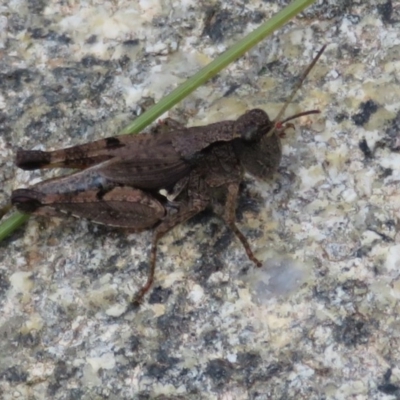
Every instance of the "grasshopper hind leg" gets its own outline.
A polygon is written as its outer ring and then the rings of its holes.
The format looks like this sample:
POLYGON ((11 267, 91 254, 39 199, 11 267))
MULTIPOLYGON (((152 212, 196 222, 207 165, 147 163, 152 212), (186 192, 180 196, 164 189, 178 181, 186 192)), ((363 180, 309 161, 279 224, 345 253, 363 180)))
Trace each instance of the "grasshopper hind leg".
POLYGON ((65 214, 74 216, 78 218, 84 218, 96 223, 114 227, 127 228, 137 232, 152 228, 161 220, 165 217, 166 213, 164 205, 151 195, 138 189, 127 187, 116 187, 104 192, 100 190, 89 190, 80 192, 58 193, 44 193, 34 189, 18 189, 12 192, 12 204, 16 206, 19 211, 45 216, 46 215, 65 214))

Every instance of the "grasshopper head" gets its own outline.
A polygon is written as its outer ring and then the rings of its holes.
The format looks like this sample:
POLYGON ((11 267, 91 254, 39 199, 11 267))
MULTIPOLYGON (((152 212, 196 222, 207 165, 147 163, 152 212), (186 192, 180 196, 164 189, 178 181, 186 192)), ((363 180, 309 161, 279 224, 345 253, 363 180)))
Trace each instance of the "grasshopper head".
POLYGON ((258 109, 254 109, 249 111, 239 118, 238 122, 243 124, 239 126, 241 139, 233 141, 235 152, 245 170, 257 178, 264 180, 270 178, 280 165, 282 153, 281 138, 285 136, 285 130, 295 125, 287 122, 298 117, 313 114, 319 113, 319 110, 312 110, 299 113, 291 116, 282 121, 271 121, 268 116, 263 110, 258 109))
POLYGON ((266 179, 278 168, 281 158, 281 144, 279 135, 275 132, 271 135, 266 135, 273 127, 274 122, 270 120, 266 112, 260 109, 252 109, 247 112, 238 119, 238 130, 241 138, 233 142, 235 152, 245 170, 257 178, 262 179, 266 179))
POLYGON ((266 112, 260 109, 253 109, 248 111, 237 119, 237 131, 240 135, 241 139, 246 142, 253 142, 257 141, 271 129, 273 125, 266 112))

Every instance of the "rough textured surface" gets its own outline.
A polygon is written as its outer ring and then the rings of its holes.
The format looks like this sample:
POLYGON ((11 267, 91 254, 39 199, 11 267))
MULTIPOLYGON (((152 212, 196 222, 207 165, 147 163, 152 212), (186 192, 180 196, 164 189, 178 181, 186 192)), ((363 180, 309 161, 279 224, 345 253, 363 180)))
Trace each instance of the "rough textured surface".
MULTIPOLYGON (((321 1, 176 107, 169 115, 193 126, 237 117, 247 109, 260 106, 274 117, 298 76, 324 42, 330 45, 287 114, 319 107, 323 114, 300 119, 296 132, 286 137, 281 170, 268 184, 249 179, 245 182, 237 211, 240 225, 266 266, 256 272, 237 240, 217 219, 207 214, 177 228, 161 242, 158 260, 157 283, 141 308, 122 315, 131 296, 145 279, 150 233, 132 235, 74 220, 33 219, 0 246, 0 398, 6 399, 391 399, 400 398, 399 340, 400 256, 400 84, 400 5, 390 0, 374 1, 321 1)), ((163 0, 67 1, 7 1, 0 8, 0 204, 7 203, 11 190, 53 175, 17 171, 12 162, 16 148, 60 148, 113 134, 173 88, 283 6, 287 2, 163 0)))

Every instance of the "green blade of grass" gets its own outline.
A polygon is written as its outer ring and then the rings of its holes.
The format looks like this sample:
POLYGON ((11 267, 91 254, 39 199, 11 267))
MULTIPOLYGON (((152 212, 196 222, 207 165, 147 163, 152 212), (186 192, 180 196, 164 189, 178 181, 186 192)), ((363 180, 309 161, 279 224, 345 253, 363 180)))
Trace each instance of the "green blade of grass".
MULTIPOLYGON (((160 116, 167 111, 208 80, 215 76, 224 68, 258 43, 283 25, 311 4, 316 0, 295 0, 288 6, 230 48, 220 56, 198 72, 144 113, 127 126, 120 134, 138 133, 160 116)), ((17 212, 0 224, 0 241, 1 241, 25 223, 29 217, 27 214, 17 212)))
POLYGON ((1 223, 0 228, 0 241, 12 233, 19 227, 29 219, 29 215, 28 214, 24 214, 17 211, 17 212, 13 213, 8 219, 1 223))

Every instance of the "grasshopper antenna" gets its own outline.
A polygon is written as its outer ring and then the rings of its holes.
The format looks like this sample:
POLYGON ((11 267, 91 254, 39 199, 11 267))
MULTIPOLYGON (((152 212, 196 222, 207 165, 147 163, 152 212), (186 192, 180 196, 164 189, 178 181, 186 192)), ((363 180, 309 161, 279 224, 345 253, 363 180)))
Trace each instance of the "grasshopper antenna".
POLYGON ((278 128, 289 121, 303 116, 314 114, 319 114, 320 112, 320 110, 310 110, 302 112, 293 115, 281 121, 277 122, 276 121, 277 128, 278 128))
POLYGON ((274 125, 267 134, 266 136, 269 137, 276 131, 274 130, 281 128, 284 123, 295 118, 306 115, 320 113, 320 110, 312 110, 299 113, 288 118, 282 121, 279 120, 285 112, 288 106, 292 101, 298 90, 299 90, 307 76, 318 60, 326 48, 327 45, 324 45, 319 51, 318 53, 303 73, 288 99, 274 120, 275 121, 274 125))

